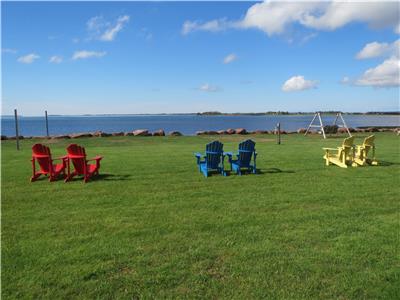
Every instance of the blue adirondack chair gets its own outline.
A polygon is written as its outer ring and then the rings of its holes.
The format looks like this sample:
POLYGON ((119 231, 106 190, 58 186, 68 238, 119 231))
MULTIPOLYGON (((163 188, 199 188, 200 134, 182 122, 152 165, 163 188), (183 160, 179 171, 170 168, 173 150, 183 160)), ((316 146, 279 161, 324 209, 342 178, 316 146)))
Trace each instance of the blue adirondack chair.
POLYGON ((206 151, 204 155, 199 153, 195 153, 197 160, 197 164, 200 172, 204 174, 205 177, 208 177, 210 171, 216 171, 221 174, 225 176, 226 174, 224 170, 224 159, 223 144, 218 141, 214 141, 206 145, 206 151))
POLYGON ((236 159, 233 159, 233 154, 230 152, 224 153, 228 156, 231 166, 231 170, 235 171, 238 175, 242 175, 242 169, 246 169, 251 172, 255 174, 256 172, 256 159, 257 153, 255 149, 255 142, 251 140, 245 140, 239 144, 239 150, 236 155, 236 159), (250 163, 253 156, 253 164, 250 163))

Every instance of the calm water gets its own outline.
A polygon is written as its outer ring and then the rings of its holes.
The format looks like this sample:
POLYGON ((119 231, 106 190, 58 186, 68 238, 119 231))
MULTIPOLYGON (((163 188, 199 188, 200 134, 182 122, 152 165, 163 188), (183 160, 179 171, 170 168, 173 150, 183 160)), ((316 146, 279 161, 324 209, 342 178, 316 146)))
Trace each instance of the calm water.
MULTIPOLYGON (((273 130, 277 122, 281 122, 281 129, 290 131, 302 128, 307 127, 314 115, 288 116, 209 116, 187 115, 148 115, 144 116, 136 115, 116 115, 114 116, 49 116, 49 129, 50 135, 67 134, 73 133, 101 131, 110 133, 124 131, 122 132, 132 131, 136 129, 146 129, 153 131, 163 128, 166 132, 173 131, 179 131, 186 135, 194 135, 196 131, 205 130, 218 130, 232 128, 245 128, 248 130, 273 130)), ((348 127, 371 126, 400 126, 400 116, 377 116, 345 115, 344 117, 348 127)), ((26 136, 40 136, 46 134, 44 117, 19 117, 19 124, 20 134, 26 136)), ((2 117, 1 122, 1 129, 2 135, 11 136, 15 136, 14 117, 2 117)), ((334 116, 325 116, 323 119, 325 125, 331 124, 334 120, 334 116)))

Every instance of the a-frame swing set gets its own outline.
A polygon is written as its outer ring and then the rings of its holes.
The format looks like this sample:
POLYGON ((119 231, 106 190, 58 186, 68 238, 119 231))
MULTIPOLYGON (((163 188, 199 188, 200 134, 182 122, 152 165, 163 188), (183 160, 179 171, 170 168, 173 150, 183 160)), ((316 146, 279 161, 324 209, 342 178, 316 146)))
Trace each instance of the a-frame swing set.
MULTIPOLYGON (((316 112, 304 135, 306 136, 310 130, 310 128, 319 128, 321 131, 324 139, 326 139, 326 136, 321 116, 321 112, 316 112), (319 124, 314 124, 315 120, 319 121, 319 124)), ((337 126, 340 128, 345 128, 350 138, 352 136, 349 130, 343 117, 341 112, 337 112, 333 124, 333 126, 337 126), (338 124, 338 122, 339 118, 342 124, 338 124)))

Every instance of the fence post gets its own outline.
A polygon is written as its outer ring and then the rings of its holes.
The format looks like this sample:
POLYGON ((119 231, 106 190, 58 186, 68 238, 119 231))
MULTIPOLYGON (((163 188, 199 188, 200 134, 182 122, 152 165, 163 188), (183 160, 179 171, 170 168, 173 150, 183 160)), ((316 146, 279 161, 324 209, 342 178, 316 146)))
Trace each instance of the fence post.
POLYGON ((281 135, 280 124, 278 121, 277 126, 277 144, 280 145, 281 143, 281 135))
POLYGON ((46 128, 46 132, 47 138, 49 138, 49 134, 48 121, 48 117, 47 110, 45 110, 45 118, 46 128))
POLYGON ((20 149, 19 144, 19 133, 18 124, 17 109, 14 109, 15 122, 16 138, 16 147, 18 151, 20 149))

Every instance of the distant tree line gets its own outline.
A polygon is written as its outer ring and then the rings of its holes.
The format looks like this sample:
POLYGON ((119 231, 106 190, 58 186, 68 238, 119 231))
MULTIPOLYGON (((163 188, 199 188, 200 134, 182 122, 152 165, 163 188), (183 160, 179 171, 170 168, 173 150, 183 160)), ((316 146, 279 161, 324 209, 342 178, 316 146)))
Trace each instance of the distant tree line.
MULTIPOLYGON (((208 116, 225 115, 229 116, 248 115, 252 116, 273 115, 307 115, 316 113, 314 112, 299 112, 277 111, 272 111, 252 113, 225 113, 217 111, 209 111, 207 112, 198 112, 197 115, 202 116, 208 116)), ((388 112, 346 112, 343 114, 362 115, 400 115, 400 111, 392 111, 388 112)), ((339 111, 335 111, 329 110, 331 111, 319 111, 320 113, 325 114, 331 114, 333 115, 339 113, 339 111)))

